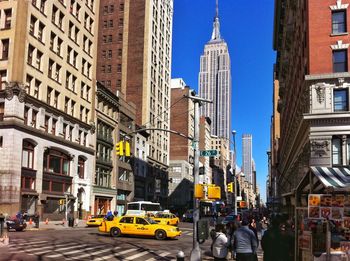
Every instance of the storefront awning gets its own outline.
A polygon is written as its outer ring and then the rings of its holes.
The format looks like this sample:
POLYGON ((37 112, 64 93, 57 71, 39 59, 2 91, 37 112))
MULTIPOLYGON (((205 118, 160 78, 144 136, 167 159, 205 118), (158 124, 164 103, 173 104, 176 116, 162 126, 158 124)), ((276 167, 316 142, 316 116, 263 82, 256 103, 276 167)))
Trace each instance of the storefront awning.
POLYGON ((311 170, 317 177, 325 186, 326 187, 342 188, 349 187, 350 185, 350 170, 347 168, 343 168, 321 167, 311 167, 311 170))
POLYGON ((325 167, 311 166, 309 171, 304 177, 298 185, 297 190, 302 193, 321 193, 325 189, 340 190, 338 191, 350 190, 350 169, 342 167, 325 167))

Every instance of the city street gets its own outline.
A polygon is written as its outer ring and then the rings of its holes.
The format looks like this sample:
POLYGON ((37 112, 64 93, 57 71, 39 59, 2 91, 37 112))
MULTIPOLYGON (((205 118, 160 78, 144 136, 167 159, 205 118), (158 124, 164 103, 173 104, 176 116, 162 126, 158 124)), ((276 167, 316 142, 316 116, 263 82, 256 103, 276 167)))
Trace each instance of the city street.
MULTIPOLYGON (((182 223, 180 227, 183 233, 179 239, 171 240, 158 241, 153 238, 133 237, 126 237, 112 238, 107 235, 102 235, 98 233, 97 228, 70 228, 57 230, 53 229, 19 232, 9 232, 10 242, 9 247, 0 248, 0 260, 73 260, 149 260, 175 260, 177 254, 181 249, 185 254, 188 257, 192 247, 192 223, 182 223)), ((210 241, 206 241, 202 246, 204 256, 209 254, 204 252, 210 250, 210 241)))
MULTIPOLYGON (((55 229, 51 228, 47 229, 43 226, 42 230, 27 230, 24 232, 9 232, 10 242, 10 246, 0 248, 0 261, 19 260, 26 260, 30 261, 39 260, 125 260, 145 261, 166 260, 176 260, 176 254, 180 251, 184 252, 188 261, 192 246, 192 223, 181 223, 180 228, 183 233, 180 238, 173 240, 167 240, 159 241, 152 238, 126 236, 117 238, 112 238, 108 235, 99 234, 96 227, 92 228, 78 227, 80 228, 65 228, 55 229)), ((211 239, 201 245, 204 260, 214 260, 210 255, 210 249, 211 239)), ((259 251, 259 260, 262 260, 262 256, 259 251)))

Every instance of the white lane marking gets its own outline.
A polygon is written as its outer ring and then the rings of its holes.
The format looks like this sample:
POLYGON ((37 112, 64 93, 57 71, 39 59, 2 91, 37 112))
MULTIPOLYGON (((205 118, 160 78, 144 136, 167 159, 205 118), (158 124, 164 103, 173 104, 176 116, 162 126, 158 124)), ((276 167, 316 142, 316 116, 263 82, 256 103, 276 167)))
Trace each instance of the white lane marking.
POLYGON ((132 260, 139 257, 149 254, 151 252, 145 251, 143 252, 141 252, 137 254, 130 256, 124 259, 125 260, 132 260))
MULTIPOLYGON (((170 254, 169 252, 164 252, 158 255, 160 257, 164 257, 170 254)), ((155 261, 158 259, 154 258, 150 258, 146 260, 144 261, 155 261)))
POLYGON ((116 247, 112 249, 109 249, 111 248, 102 250, 95 252, 86 254, 74 257, 70 257, 70 258, 66 260, 73 260, 78 259, 78 260, 85 257, 89 257, 97 255, 103 253, 113 250, 116 250, 122 247, 116 247))
POLYGON ((94 261, 107 260, 111 258, 116 257, 121 255, 126 254, 130 252, 132 252, 138 249, 134 248, 133 248, 131 249, 125 250, 121 252, 113 254, 107 256, 94 259, 94 261))

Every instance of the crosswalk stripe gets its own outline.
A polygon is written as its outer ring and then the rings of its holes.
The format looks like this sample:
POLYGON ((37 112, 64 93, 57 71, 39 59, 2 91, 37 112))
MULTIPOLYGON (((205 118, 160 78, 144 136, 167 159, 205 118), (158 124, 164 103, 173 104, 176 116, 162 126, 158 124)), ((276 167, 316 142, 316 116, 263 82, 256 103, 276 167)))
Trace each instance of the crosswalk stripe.
POLYGON ((109 255, 104 257, 96 258, 95 257, 94 261, 107 260, 110 258, 119 256, 125 254, 126 254, 133 251, 138 250, 134 248, 131 249, 125 250, 121 252, 109 255))
MULTIPOLYGON (((83 249, 80 248, 83 247, 88 246, 86 245, 75 245, 77 246, 68 247, 71 248, 75 247, 75 248, 79 247, 80 249, 68 252, 65 252, 64 255, 72 254, 77 253, 83 251, 90 250, 98 247, 95 247, 97 246, 83 249)), ((63 254, 54 254, 56 255, 52 255, 46 256, 49 258, 51 258, 63 256, 63 254)), ((62 249, 57 249, 55 250, 56 252, 64 250, 66 250, 69 248, 64 248, 62 249)))
POLYGON ((18 243, 22 245, 19 246, 29 246, 39 244, 46 243, 49 241, 33 241, 29 242, 23 243, 18 243))
POLYGON ((69 247, 61 248, 60 248, 53 250, 56 252, 60 252, 61 251, 70 249, 78 247, 84 247, 88 245, 84 244, 79 245, 75 244, 69 247))
MULTIPOLYGON (((27 249, 26 248, 26 252, 27 250, 31 252, 34 251, 38 250, 42 250, 50 248, 58 247, 63 246, 67 246, 68 244, 66 243, 62 243, 57 245, 52 245, 41 247, 39 247, 27 249)), ((70 244, 69 245, 73 244, 72 243, 70 244)))
MULTIPOLYGON (((74 248, 77 247, 76 243, 65 243, 63 244, 64 243, 57 245, 53 245, 52 248, 49 249, 44 251, 35 252, 32 254, 39 255, 44 254, 50 252, 56 251, 58 249, 56 248, 62 246, 66 246, 70 245, 70 248, 74 248)), ((40 250, 45 248, 46 247, 40 249, 40 250)), ((31 251, 33 250, 32 248, 31 251)), ((46 248, 48 248, 47 246, 46 248)))
MULTIPOLYGON (((164 252, 160 254, 157 256, 164 257, 170 254, 169 252, 164 252)), ((144 261, 155 261, 158 259, 154 258, 150 258, 146 260, 144 261)))
POLYGON ((139 253, 128 257, 123 260, 132 260, 136 258, 138 258, 147 254, 151 252, 148 251, 144 251, 144 252, 139 253))
POLYGON ((121 247, 116 247, 113 249, 106 249, 95 252, 82 255, 74 257, 70 257, 70 258, 66 260, 74 260, 78 259, 78 260, 82 258, 89 257, 104 253, 110 251, 119 249, 121 247))

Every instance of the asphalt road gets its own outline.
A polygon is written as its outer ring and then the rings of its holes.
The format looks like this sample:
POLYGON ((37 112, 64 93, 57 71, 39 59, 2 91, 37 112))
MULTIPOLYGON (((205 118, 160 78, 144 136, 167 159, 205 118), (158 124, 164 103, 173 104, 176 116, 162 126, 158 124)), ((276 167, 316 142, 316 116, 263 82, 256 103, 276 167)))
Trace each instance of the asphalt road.
MULTIPOLYGON (((184 251, 187 261, 192 247, 192 239, 193 235, 192 224, 188 223, 181 223, 179 227, 183 233, 178 239, 158 241, 153 238, 137 237, 126 236, 115 238, 105 235, 99 234, 96 228, 80 228, 65 230, 47 230, 16 232, 9 232, 10 241, 10 245, 6 247, 0 247, 0 261, 21 260, 26 260, 30 261, 39 260, 126 260, 142 261, 168 260, 176 260, 176 254, 180 251, 184 251)), ((209 255, 211 239, 201 245, 203 257, 203 260, 213 260, 209 255)))

